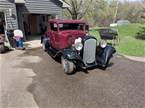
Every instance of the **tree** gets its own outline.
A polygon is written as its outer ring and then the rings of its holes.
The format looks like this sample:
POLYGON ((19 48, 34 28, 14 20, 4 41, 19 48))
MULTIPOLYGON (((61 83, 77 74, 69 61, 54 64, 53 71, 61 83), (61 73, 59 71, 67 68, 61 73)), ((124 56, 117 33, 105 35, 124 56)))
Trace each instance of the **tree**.
POLYGON ((123 0, 125 1, 123 2, 120 0, 65 0, 70 6, 72 8, 68 8, 64 13, 67 18, 76 19, 82 19, 86 21, 91 25, 106 26, 107 26, 111 23, 113 23, 120 19, 124 19, 129 20, 129 21, 134 23, 143 22, 142 17, 141 19, 142 13, 142 9, 143 5, 145 8, 145 0, 139 2, 139 1, 132 2, 127 0, 123 0))
MULTIPOLYGON (((141 30, 137 33, 136 38, 138 39, 145 40, 145 27, 141 27, 141 30)), ((145 19, 145 7, 143 10, 144 14, 142 16, 143 19, 145 19)))
POLYGON ((126 19, 133 23, 137 23, 142 22, 141 16, 143 11, 143 6, 144 6, 143 2, 135 1, 136 2, 125 1, 124 2, 120 2, 118 8, 117 20, 118 19, 126 19))
POLYGON ((66 15, 71 18, 74 19, 82 19, 87 12, 89 8, 90 4, 92 1, 93 0, 65 0, 65 2, 67 2, 70 6, 70 8, 67 8, 67 12, 66 15))
POLYGON ((90 8, 89 9, 85 17, 86 20, 87 18, 87 22, 88 20, 90 24, 91 22, 91 25, 96 25, 96 24, 100 26, 107 26, 111 23, 112 23, 115 17, 116 20, 116 15, 113 13, 116 13, 116 10, 117 0, 110 0, 108 3, 108 0, 93 0, 93 1, 90 8))

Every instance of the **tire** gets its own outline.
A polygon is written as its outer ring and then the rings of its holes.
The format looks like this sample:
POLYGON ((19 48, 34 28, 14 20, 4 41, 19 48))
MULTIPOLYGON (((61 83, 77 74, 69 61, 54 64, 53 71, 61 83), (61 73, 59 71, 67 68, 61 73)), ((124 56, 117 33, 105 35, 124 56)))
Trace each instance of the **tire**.
POLYGON ((49 45, 46 45, 48 40, 45 38, 42 40, 42 47, 44 51, 47 51, 47 48, 45 48, 49 45))
POLYGON ((5 48, 4 44, 0 44, 0 53, 4 53, 5 52, 5 48))
POLYGON ((46 49, 44 41, 42 41, 42 48, 45 52, 46 50, 46 49))
POLYGON ((71 62, 66 59, 63 58, 65 57, 61 57, 61 61, 62 65, 63 68, 65 73, 68 74, 73 74, 74 72, 74 67, 75 67, 73 62, 71 62))

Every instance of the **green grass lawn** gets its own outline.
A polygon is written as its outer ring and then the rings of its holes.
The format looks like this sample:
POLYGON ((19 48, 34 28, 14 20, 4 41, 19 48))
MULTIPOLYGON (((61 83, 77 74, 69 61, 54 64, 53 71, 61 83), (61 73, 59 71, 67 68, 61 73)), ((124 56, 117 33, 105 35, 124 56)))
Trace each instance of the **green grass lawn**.
MULTIPOLYGON (((119 36, 120 40, 119 45, 116 46, 117 52, 117 53, 125 55, 136 56, 144 56, 145 58, 145 40, 140 40, 135 38, 136 34, 140 29, 140 27, 145 26, 145 25, 137 24, 128 24, 130 25, 125 25, 119 26, 117 27, 119 34, 119 36)), ((100 38, 99 34, 95 29, 97 28, 93 29, 90 32, 90 34, 94 36, 99 40, 100 38)))

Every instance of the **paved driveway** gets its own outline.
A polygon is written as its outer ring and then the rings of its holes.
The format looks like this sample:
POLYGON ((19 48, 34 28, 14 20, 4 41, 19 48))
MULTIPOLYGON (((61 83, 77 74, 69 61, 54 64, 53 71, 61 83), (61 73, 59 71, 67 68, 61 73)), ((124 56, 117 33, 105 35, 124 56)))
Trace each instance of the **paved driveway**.
POLYGON ((52 59, 48 54, 44 52, 39 48, 31 50, 31 49, 24 51, 16 51, 10 52, 1 56, 1 88, 1 108, 39 108, 37 107, 44 108, 145 108, 144 104, 145 102, 145 63, 137 62, 132 61, 116 55, 112 60, 110 67, 108 67, 106 71, 99 69, 94 69, 87 72, 79 71, 73 75, 68 75, 64 74, 62 69, 61 64, 52 59))

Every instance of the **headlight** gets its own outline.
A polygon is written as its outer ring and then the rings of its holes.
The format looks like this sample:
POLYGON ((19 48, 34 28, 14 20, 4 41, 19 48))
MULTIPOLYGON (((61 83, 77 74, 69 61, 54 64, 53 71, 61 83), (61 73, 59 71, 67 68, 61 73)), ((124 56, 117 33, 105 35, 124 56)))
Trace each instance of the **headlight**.
POLYGON ((105 40, 101 40, 100 43, 101 48, 105 48, 107 46, 107 42, 105 40))
POLYGON ((83 46, 81 42, 77 42, 76 44, 75 42, 75 49, 79 51, 83 48, 83 46))
POLYGON ((75 44, 74 45, 76 50, 80 51, 83 47, 82 43, 82 39, 80 38, 79 38, 75 40, 75 44))

